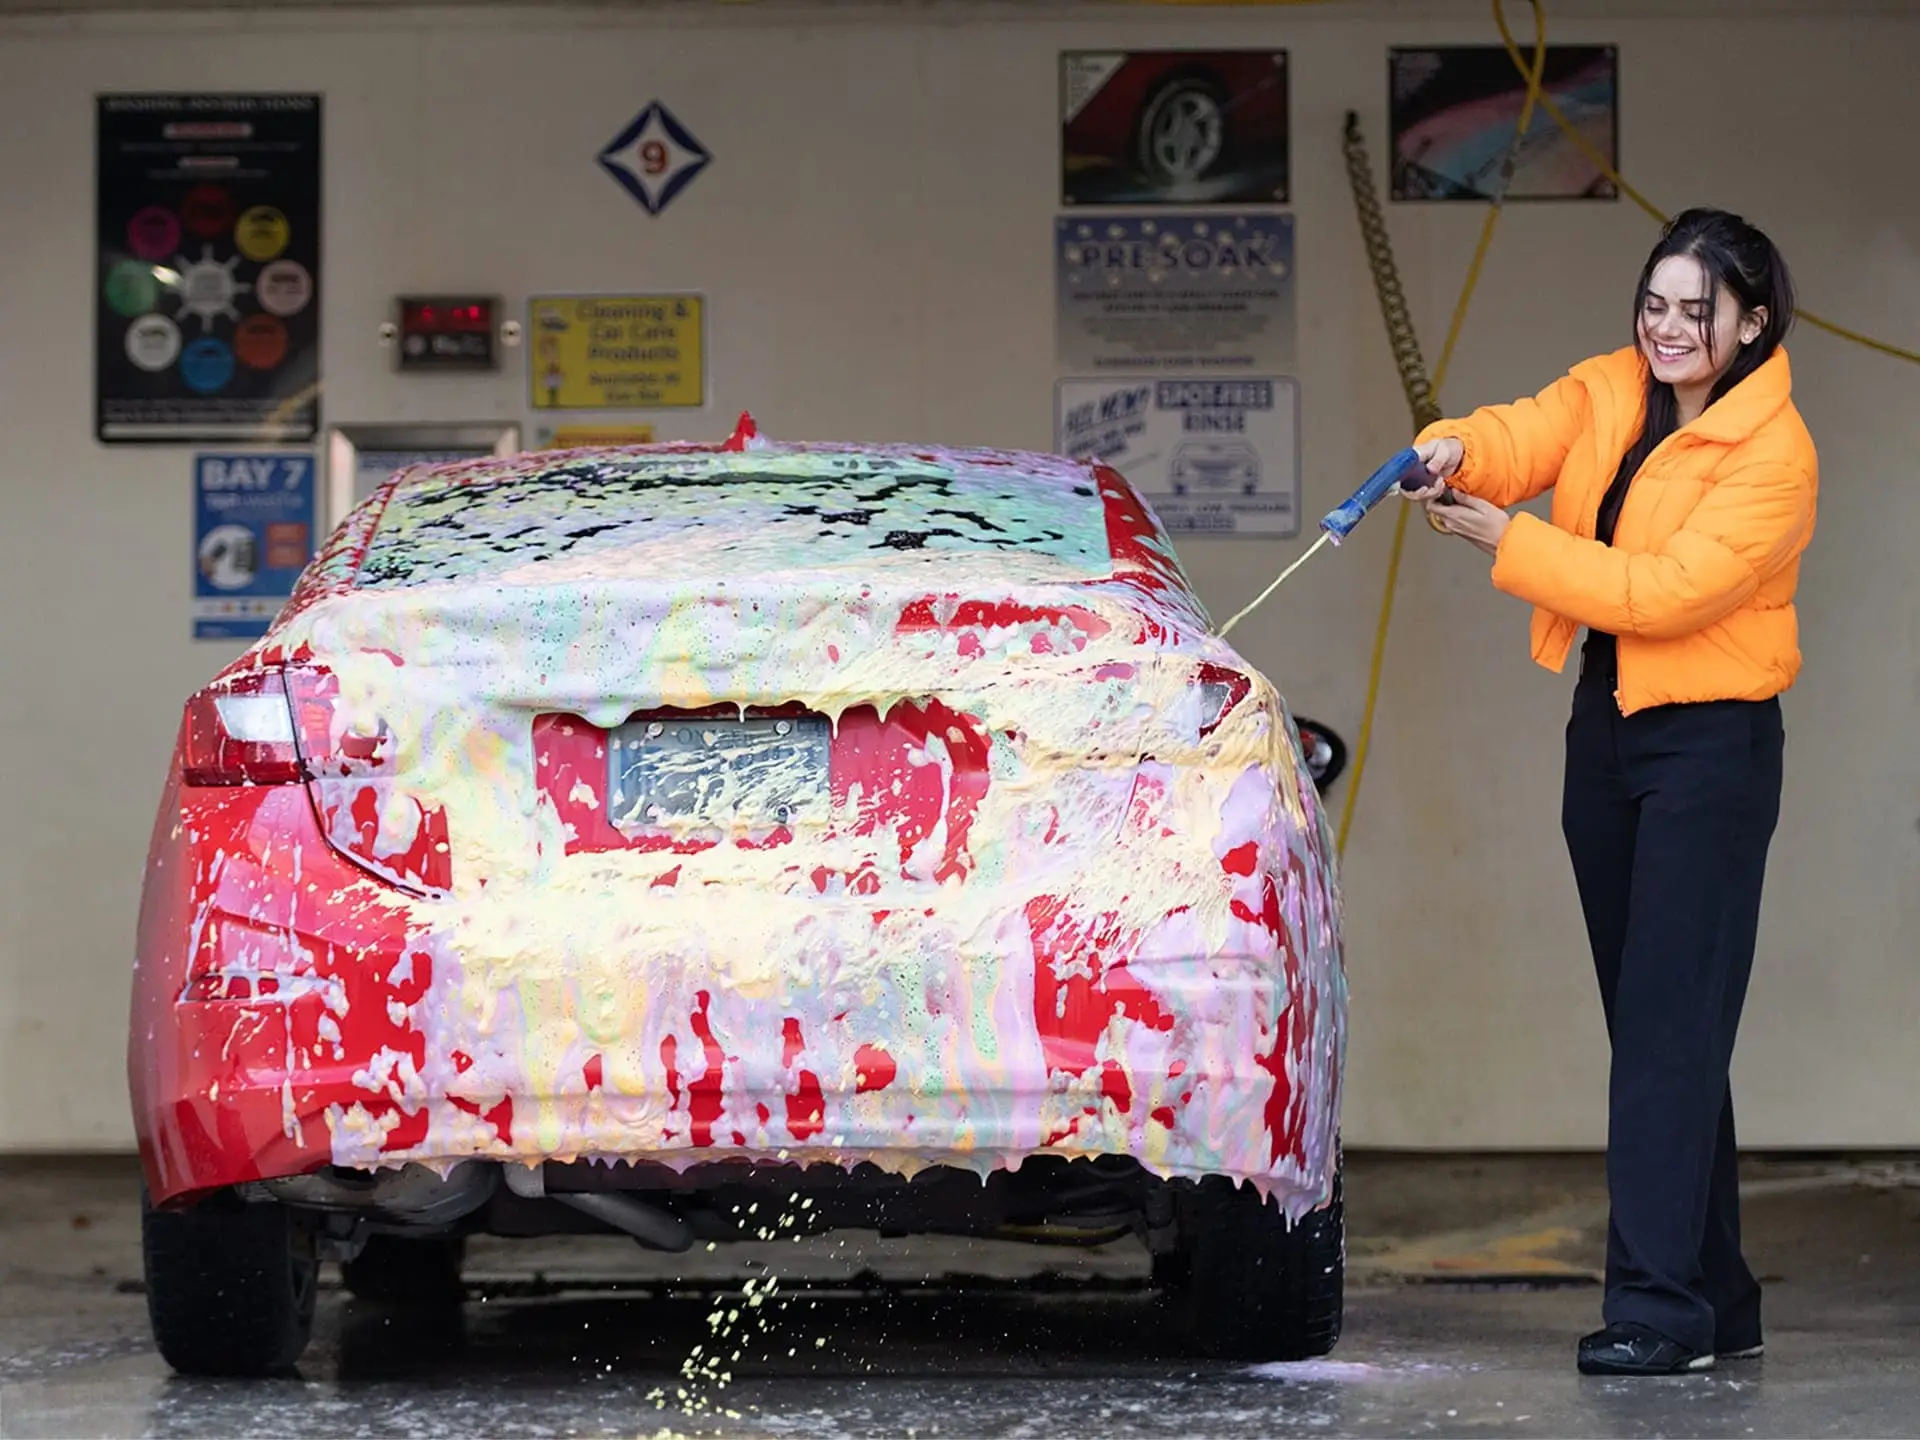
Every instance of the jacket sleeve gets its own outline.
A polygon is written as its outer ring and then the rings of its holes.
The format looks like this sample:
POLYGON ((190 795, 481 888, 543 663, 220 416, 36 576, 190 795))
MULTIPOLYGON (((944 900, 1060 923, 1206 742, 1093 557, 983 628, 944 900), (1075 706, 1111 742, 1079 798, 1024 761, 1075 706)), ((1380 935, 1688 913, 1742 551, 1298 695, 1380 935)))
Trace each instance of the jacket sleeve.
POLYGON ((1497 588, 1583 625, 1609 633, 1654 639, 1675 638, 1705 628, 1738 608, 1763 582, 1797 556, 1814 520, 1814 476, 1802 467, 1769 460, 1743 466, 1720 479, 1657 552, 1628 552, 1568 533, 1526 512, 1514 517, 1498 549, 1492 578, 1497 588))
POLYGON ((1505 404, 1482 407, 1463 418, 1438 421, 1422 430, 1415 444, 1442 436, 1461 440, 1464 451, 1463 463, 1451 482, 1454 487, 1505 509, 1539 496, 1554 485, 1574 441, 1586 423, 1590 403, 1584 383, 1567 374, 1532 397, 1505 404))

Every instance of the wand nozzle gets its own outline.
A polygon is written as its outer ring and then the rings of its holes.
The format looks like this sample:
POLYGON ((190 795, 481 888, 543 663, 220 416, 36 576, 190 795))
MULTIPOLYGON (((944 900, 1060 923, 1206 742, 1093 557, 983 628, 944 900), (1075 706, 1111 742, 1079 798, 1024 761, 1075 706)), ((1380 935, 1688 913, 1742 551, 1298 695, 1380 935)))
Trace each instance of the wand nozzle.
MULTIPOLYGON (((1369 512, 1396 488, 1411 492, 1426 488, 1433 478, 1425 463, 1413 448, 1406 448, 1394 455, 1368 478, 1347 500, 1326 515, 1319 524, 1335 545, 1339 545, 1369 512)), ((1451 492, 1443 492, 1443 499, 1450 498, 1451 492)))

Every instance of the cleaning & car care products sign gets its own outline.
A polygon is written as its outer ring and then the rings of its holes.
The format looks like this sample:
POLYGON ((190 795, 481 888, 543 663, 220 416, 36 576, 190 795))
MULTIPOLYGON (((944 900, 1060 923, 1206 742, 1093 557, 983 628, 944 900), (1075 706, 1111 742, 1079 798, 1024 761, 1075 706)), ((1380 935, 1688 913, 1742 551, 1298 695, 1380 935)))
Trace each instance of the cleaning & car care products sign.
POLYGON ((1105 463, 1125 476, 1151 507, 1171 535, 1255 535, 1290 539, 1300 532, 1301 506, 1298 382, 1290 377, 1188 374, 1062 380, 1056 390, 1056 449, 1063 455, 1105 463))
POLYGON ((97 100, 96 435, 106 442, 204 441, 283 442, 311 439, 318 427, 321 101, 315 94, 118 94, 97 100))
POLYGON ((262 636, 285 603, 314 551, 315 465, 310 453, 250 453, 199 454, 195 458, 195 579, 192 629, 196 639, 262 636))

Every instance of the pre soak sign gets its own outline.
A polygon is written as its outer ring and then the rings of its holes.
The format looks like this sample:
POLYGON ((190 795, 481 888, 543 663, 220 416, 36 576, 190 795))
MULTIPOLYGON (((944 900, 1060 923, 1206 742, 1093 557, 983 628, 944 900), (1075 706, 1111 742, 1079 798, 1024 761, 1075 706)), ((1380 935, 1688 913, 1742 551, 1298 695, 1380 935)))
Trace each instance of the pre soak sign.
POLYGON ((684 295, 535 297, 530 303, 530 403, 533 410, 647 410, 665 408, 697 408, 705 403, 704 297, 684 295))
POLYGON ((1122 473, 1149 504, 1170 534, 1254 535, 1287 538, 1300 533, 1299 382, 1288 377, 1138 376, 1061 380, 1056 391, 1056 447, 1062 454, 1105 464, 1122 473))
POLYGON ((198 454, 195 459, 195 578, 192 628, 195 639, 260 637, 283 606, 312 555, 316 488, 313 456, 303 453, 198 454))
POLYGON ((1286 373, 1296 371, 1293 218, 1289 215, 1207 213, 1068 216, 1055 221, 1057 362, 1064 372, 1081 374, 1286 373))

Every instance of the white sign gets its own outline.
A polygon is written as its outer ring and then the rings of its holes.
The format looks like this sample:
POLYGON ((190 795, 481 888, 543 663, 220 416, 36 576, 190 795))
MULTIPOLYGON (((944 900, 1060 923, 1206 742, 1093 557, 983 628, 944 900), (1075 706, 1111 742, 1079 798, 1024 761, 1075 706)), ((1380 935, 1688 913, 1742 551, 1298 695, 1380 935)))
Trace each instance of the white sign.
POLYGON ((1288 377, 1138 376, 1062 380, 1056 387, 1056 447, 1061 454, 1107 464, 1129 479, 1171 535, 1254 535, 1289 539, 1301 531, 1301 507, 1298 380, 1288 377))

